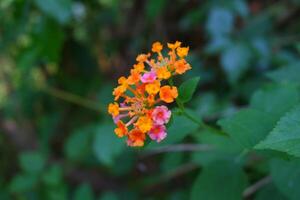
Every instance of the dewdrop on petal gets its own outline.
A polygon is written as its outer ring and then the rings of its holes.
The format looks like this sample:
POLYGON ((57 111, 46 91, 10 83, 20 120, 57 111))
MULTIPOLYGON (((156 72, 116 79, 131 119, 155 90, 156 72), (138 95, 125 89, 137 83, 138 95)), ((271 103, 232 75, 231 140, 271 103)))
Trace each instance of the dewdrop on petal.
POLYGON ((143 54, 139 54, 136 59, 137 62, 130 71, 130 75, 127 77, 122 76, 118 80, 118 85, 113 91, 114 98, 115 102, 108 104, 108 112, 112 117, 115 124, 116 124, 115 133, 118 137, 127 137, 127 146, 139 147, 143 146, 147 138, 154 141, 159 142, 163 140, 167 137, 167 132, 166 125, 169 121, 172 114, 166 105, 175 101, 178 95, 177 87, 166 84, 166 80, 170 79, 173 76, 182 74, 191 69, 191 67, 185 59, 189 51, 189 47, 181 47, 181 42, 177 41, 174 43, 168 43, 169 52, 166 57, 162 54, 163 46, 160 42, 154 42, 151 49, 154 55, 154 57, 151 53, 143 54))

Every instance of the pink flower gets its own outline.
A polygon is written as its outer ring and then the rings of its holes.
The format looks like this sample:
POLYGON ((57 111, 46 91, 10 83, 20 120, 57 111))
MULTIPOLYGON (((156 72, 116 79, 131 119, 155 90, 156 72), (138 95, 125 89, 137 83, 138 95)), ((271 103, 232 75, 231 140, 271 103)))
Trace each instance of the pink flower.
POLYGON ((162 105, 163 106, 158 106, 153 110, 152 114, 152 118, 155 124, 162 125, 166 123, 168 123, 169 120, 171 116, 171 112, 166 106, 162 105))
POLYGON ((144 73, 142 77, 141 78, 141 82, 144 83, 151 83, 155 81, 157 76, 156 77, 156 73, 153 71, 148 72, 144 73))
POLYGON ((158 142, 162 141, 167 135, 165 126, 163 125, 156 125, 158 124, 154 125, 153 126, 149 132, 148 133, 149 135, 152 140, 156 140, 158 142))

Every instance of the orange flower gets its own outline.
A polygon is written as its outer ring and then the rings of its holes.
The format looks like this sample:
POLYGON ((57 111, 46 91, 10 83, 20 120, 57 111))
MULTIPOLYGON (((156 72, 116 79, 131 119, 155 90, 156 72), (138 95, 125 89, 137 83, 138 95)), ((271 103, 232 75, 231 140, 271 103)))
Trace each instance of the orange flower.
POLYGON ((109 114, 110 114, 115 117, 116 116, 119 114, 119 106, 116 102, 114 103, 110 103, 108 109, 109 114))
POLYGON ((166 44, 169 46, 167 47, 173 50, 179 47, 180 47, 181 43, 182 42, 176 41, 174 44, 170 43, 166 44))
POLYGON ((175 97, 176 99, 178 95, 177 89, 174 85, 173 87, 168 86, 165 86, 161 87, 159 95, 160 95, 160 99, 166 102, 166 103, 170 103, 174 101, 175 97))
POLYGON ((120 120, 117 122, 117 128, 114 129, 116 130, 114 130, 116 134, 118 137, 122 137, 126 135, 127 135, 128 131, 128 130, 125 124, 120 120))
POLYGON ((175 71, 177 74, 182 74, 186 72, 186 71, 191 69, 191 66, 187 63, 186 62, 184 59, 180 59, 182 60, 179 60, 174 63, 175 71))
POLYGON ((137 56, 136 61, 143 63, 144 62, 150 57, 150 54, 141 54, 137 56))
POLYGON ((144 145, 144 140, 145 142, 146 137, 145 133, 141 131, 138 129, 134 129, 132 130, 128 133, 128 137, 127 144, 130 146, 136 147, 140 147, 144 145))
POLYGON ((135 64, 133 67, 135 71, 140 73, 143 72, 145 66, 144 66, 143 62, 138 62, 140 63, 135 64))
POLYGON ((131 70, 131 75, 128 77, 127 82, 129 85, 133 85, 139 82, 140 80, 140 73, 134 70, 131 70))
POLYGON ((164 85, 165 80, 169 79, 175 75, 182 74, 191 68, 189 64, 183 59, 188 53, 189 47, 181 47, 181 42, 177 41, 173 44, 168 43, 169 53, 165 57, 161 52, 164 46, 159 42, 155 42, 152 46, 152 51, 158 54, 155 59, 151 58, 151 54, 139 54, 136 59, 137 62, 130 71, 130 75, 127 77, 122 76, 118 80, 118 85, 113 91, 115 101, 121 99, 123 102, 115 102, 108 104, 108 112, 112 115, 113 119, 116 124, 115 132, 118 137, 127 136, 127 144, 130 146, 143 146, 147 135, 153 140, 159 142, 167 136, 165 124, 170 120, 171 113, 166 106, 157 104, 164 102, 167 103, 172 103, 178 96, 177 88, 173 86, 164 85), (122 122, 126 119, 126 123, 122 122))
POLYGON ((150 117, 146 116, 142 116, 142 118, 141 116, 135 124, 140 130, 144 133, 148 132, 151 128, 152 126, 152 121, 150 117))
POLYGON ((160 83, 159 81, 155 81, 152 83, 150 83, 145 86, 145 88, 148 94, 150 95, 154 95, 158 93, 160 89, 160 83))
POLYGON ((171 73, 168 69, 167 66, 162 66, 164 67, 161 67, 156 70, 157 76, 159 79, 169 79, 171 77, 171 73))
POLYGON ((162 44, 160 42, 156 42, 154 43, 153 43, 152 47, 152 51, 158 53, 159 51, 160 53, 163 48, 162 44))
POLYGON ((186 56, 187 56, 189 49, 189 47, 178 47, 177 50, 177 55, 182 58, 186 56))

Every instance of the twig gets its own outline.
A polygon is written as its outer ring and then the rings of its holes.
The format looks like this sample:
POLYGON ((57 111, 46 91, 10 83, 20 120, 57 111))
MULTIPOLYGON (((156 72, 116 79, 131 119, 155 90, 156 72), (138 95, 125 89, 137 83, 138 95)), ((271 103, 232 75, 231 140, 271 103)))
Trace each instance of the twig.
POLYGON ((258 181, 244 190, 243 195, 244 198, 247 198, 254 194, 254 193, 263 187, 271 182, 271 176, 267 176, 262 179, 258 181))
POLYGON ((103 105, 97 103, 91 100, 83 98, 83 97, 76 95, 72 93, 55 88, 47 86, 45 87, 43 87, 43 91, 44 91, 53 96, 57 98, 59 98, 65 101, 81 106, 98 112, 106 112, 106 111, 103 105))
POLYGON ((214 148, 210 145, 206 144, 177 144, 175 145, 169 145, 152 149, 143 153, 142 157, 152 156, 153 155, 169 152, 177 152, 194 151, 208 151, 213 149, 214 148))

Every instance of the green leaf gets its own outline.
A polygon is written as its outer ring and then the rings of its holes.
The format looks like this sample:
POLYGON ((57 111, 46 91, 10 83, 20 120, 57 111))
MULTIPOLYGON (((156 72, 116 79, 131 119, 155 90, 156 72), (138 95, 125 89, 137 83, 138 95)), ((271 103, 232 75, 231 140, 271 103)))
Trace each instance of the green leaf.
POLYGON ((228 34, 232 31, 234 19, 232 13, 228 10, 221 8, 215 8, 211 10, 209 14, 208 19, 206 26, 207 31, 212 35, 214 36, 219 35, 228 34))
POLYGON ((63 24, 67 23, 70 19, 71 15, 71 4, 72 4, 71 0, 61 0, 57 1, 51 0, 34 0, 36 6, 46 14, 56 20, 60 23, 63 24))
POLYGON ((210 200, 238 200, 242 199, 242 193, 247 184, 246 176, 242 169, 239 165, 236 165, 231 162, 215 162, 207 166, 206 166, 197 178, 193 185, 191 193, 191 200, 197 200, 201 199, 210 200))
POLYGON ((49 186, 56 186, 60 184, 62 182, 63 178, 63 171, 61 167, 62 166, 57 165, 53 165, 43 174, 42 179, 45 184, 49 186))
POLYGON ((269 114, 273 117, 275 121, 278 121, 281 116, 289 110, 295 105, 299 102, 299 93, 296 87, 294 87, 287 85, 273 85, 269 87, 267 87, 254 93, 251 100, 250 105, 253 108, 260 110, 269 114))
POLYGON ((91 149, 90 147, 91 145, 92 134, 91 129, 95 127, 87 127, 85 128, 77 130, 74 134, 73 132, 66 141, 64 148, 64 151, 67 158, 74 161, 78 161, 81 160, 87 156, 85 155, 88 155, 91 149))
POLYGON ((19 193, 31 190, 35 187, 38 182, 38 177, 33 175, 27 174, 19 174, 15 176, 14 176, 9 185, 9 191, 15 193, 19 193))
POLYGON ((99 161, 106 165, 112 165, 114 162, 117 156, 121 154, 125 146, 125 144, 123 140, 117 137, 114 133, 114 129, 112 124, 105 124, 98 127, 97 130, 93 144, 93 149, 96 156, 99 161))
POLYGON ((299 86, 300 82, 299 78, 300 70, 300 62, 295 62, 297 63, 294 63, 285 67, 272 71, 268 73, 267 72, 267 77, 268 77, 272 80, 278 82, 291 83, 298 84, 299 86))
POLYGON ((206 166, 212 163, 213 162, 223 160, 223 161, 227 160, 231 160, 231 161, 235 160, 242 150, 241 146, 234 141, 230 138, 226 136, 222 135, 218 135, 213 133, 209 131, 203 131, 198 134, 196 134, 197 138, 197 143, 199 143, 206 144, 211 146, 211 150, 203 152, 202 151, 198 152, 193 152, 191 156, 191 160, 195 163, 196 163, 202 166, 206 166))
POLYGON ((249 49, 246 45, 242 44, 235 44, 228 48, 223 52, 221 56, 221 60, 222 66, 228 78, 229 82, 233 84, 237 82, 240 77, 245 73, 249 66, 251 55, 251 53, 249 49))
POLYGON ((167 1, 165 0, 148 0, 147 3, 146 8, 145 6, 146 10, 146 16, 148 20, 152 21, 158 16, 159 16, 160 12, 161 14, 167 4, 167 1))
POLYGON ((298 161, 291 161, 277 160, 273 160, 271 163, 271 173, 272 179, 280 192, 286 196, 291 200, 299 200, 300 198, 300 189, 299 191, 300 185, 300 162, 298 161))
POLYGON ((117 195, 115 193, 111 192, 105 192, 102 194, 101 195, 98 199, 101 200, 118 200, 119 199, 117 195))
POLYGON ((31 173, 38 173, 42 171, 45 166, 46 162, 46 157, 42 154, 38 152, 26 152, 21 154, 19 160, 21 168, 26 172, 31 173))
POLYGON ((288 200, 284 195, 283 197, 283 193, 282 195, 279 190, 273 185, 275 184, 270 184, 264 187, 259 191, 258 192, 257 196, 256 194, 255 200, 265 200, 269 199, 276 200, 288 200))
POLYGON ((252 109, 245 109, 238 112, 232 116, 228 118, 220 120, 218 123, 222 127, 224 131, 230 135, 232 139, 245 148, 251 148, 264 138, 272 129, 274 123, 272 117, 260 111, 252 109))
POLYGON ((256 149, 270 149, 285 152, 291 155, 300 157, 300 105, 298 105, 289 112, 279 120, 279 121, 275 127, 265 140, 261 141, 257 146, 256 144, 256 149))
POLYGON ((84 183, 80 185, 76 190, 74 194, 74 200, 93 200, 95 199, 94 194, 91 188, 88 184, 84 183))
POLYGON ((195 78, 190 79, 181 84, 179 88, 179 97, 178 97, 181 101, 181 102, 185 103, 191 100, 192 97, 194 93, 195 92, 200 79, 199 77, 195 77, 195 78))

